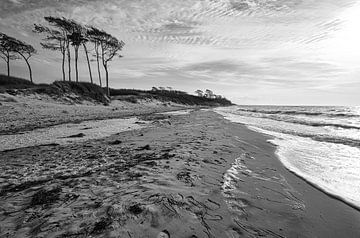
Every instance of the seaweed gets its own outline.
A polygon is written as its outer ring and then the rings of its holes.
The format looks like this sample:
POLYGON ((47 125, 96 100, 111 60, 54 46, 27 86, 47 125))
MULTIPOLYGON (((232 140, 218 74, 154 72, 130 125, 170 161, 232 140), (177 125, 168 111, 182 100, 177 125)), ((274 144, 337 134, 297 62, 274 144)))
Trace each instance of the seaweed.
POLYGON ((128 210, 129 212, 135 215, 138 215, 142 213, 144 209, 138 204, 136 204, 131 206, 128 208, 128 210))
POLYGON ((81 138, 85 136, 85 134, 83 133, 78 133, 80 134, 71 135, 65 138, 81 138))
POLYGON ((59 187, 53 189, 47 190, 42 189, 34 194, 32 197, 30 204, 30 206, 43 205, 47 205, 51 204, 55 202, 59 199, 60 194, 62 191, 63 190, 59 187))
POLYGON ((103 232, 107 227, 111 225, 113 221, 109 218, 108 217, 106 218, 102 217, 104 218, 99 219, 101 220, 95 223, 92 231, 91 234, 99 234, 103 232))
POLYGON ((109 145, 118 145, 122 143, 123 142, 119 140, 115 140, 110 142, 109 141, 109 145))

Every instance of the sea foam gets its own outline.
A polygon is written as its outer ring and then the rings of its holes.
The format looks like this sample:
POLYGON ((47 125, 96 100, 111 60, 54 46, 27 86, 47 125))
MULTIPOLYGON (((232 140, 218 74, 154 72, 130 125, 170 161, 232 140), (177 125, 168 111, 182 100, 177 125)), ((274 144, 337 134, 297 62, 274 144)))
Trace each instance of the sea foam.
MULTIPOLYGON (((277 120, 273 120, 267 117, 269 116, 253 115, 254 111, 260 111, 259 109, 252 109, 240 110, 237 107, 221 108, 214 110, 222 115, 227 119, 234 122, 246 124, 252 130, 269 135, 272 137, 269 141, 277 146, 276 154, 286 168, 315 187, 335 198, 339 199, 360 211, 360 148, 356 144, 349 144, 348 141, 359 141, 360 137, 359 131, 356 131, 352 128, 340 133, 332 128, 306 125, 289 122, 288 114, 282 121, 280 116, 277 120), (322 141, 321 138, 327 138, 322 141)), ((310 120, 309 117, 313 120, 317 111, 312 107, 310 112, 311 116, 304 116, 305 113, 294 113, 294 120, 310 120)), ((355 128, 358 124, 358 118, 354 116, 355 112, 349 111, 349 115, 354 117, 353 123, 355 128)), ((327 113, 332 114, 320 107, 318 114, 322 116, 327 113)), ((261 111, 276 111, 273 108, 262 108, 261 111)), ((307 107, 300 107, 301 112, 306 112, 307 107)), ((344 114, 341 110, 337 109, 339 114, 344 114)), ((276 110, 281 111, 281 107, 277 107, 276 110)), ((342 119, 339 119, 337 123, 342 123, 342 119)), ((299 107, 293 107, 292 112, 299 107)), ((344 116, 345 119, 351 116, 344 116)), ((285 110, 289 110, 288 106, 285 110)), ((326 109, 330 111, 334 109, 326 109)), ((326 118, 325 120, 333 120, 326 118)))

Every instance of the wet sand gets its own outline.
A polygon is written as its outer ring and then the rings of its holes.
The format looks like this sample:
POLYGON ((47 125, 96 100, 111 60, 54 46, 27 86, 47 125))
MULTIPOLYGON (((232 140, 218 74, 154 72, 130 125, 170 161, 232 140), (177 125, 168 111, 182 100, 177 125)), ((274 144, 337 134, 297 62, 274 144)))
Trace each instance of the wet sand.
POLYGON ((49 145, 23 148, 0 152, 0 237, 156 237, 163 230, 168 231, 171 237, 360 237, 360 213, 343 203, 326 195, 308 184, 285 169, 274 154, 276 147, 267 142, 268 138, 245 127, 225 120, 219 115, 211 111, 199 110, 189 114, 144 116, 139 119, 149 121, 146 127, 136 130, 121 132, 105 138, 74 142, 69 145, 49 145))

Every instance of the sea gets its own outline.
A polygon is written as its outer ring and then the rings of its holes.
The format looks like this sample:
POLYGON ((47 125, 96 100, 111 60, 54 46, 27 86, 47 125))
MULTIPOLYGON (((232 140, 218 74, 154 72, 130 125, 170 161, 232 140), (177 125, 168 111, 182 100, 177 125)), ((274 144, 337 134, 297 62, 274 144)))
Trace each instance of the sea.
POLYGON ((286 168, 322 191, 345 202, 360 211, 360 107, 324 106, 232 106, 230 107, 218 108, 214 110, 223 116, 227 119, 233 122, 244 124, 250 129, 270 136, 269 141, 277 146, 276 153, 279 159, 286 168))

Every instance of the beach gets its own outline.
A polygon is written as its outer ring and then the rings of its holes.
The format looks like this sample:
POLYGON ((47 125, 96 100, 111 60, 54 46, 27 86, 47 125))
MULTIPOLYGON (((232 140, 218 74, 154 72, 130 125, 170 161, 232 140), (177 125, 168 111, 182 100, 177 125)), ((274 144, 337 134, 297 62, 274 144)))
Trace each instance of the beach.
POLYGON ((0 115, 0 134, 2 135, 34 130, 34 129, 47 127, 67 123, 78 123, 85 120, 99 120, 115 118, 123 118, 152 113, 176 110, 192 107, 169 102, 162 102, 154 100, 149 101, 139 100, 139 103, 133 103, 117 100, 113 100, 107 105, 103 105, 93 101, 85 100, 79 100, 67 97, 58 98, 54 98, 47 95, 34 93, 11 95, 3 92, 0 96, 0 109, 2 113, 0 115))
POLYGON ((360 212, 315 188, 286 169, 275 155, 276 146, 268 142, 269 137, 250 130, 241 124, 231 122, 209 109, 181 113, 149 114, 138 117, 142 128, 133 128, 104 137, 62 144, 57 143, 12 149, 0 152, 1 173, 0 214, 0 237, 156 237, 162 231, 167 231, 171 237, 360 237, 360 212))
POLYGON ((0 11, 0 238, 307 238, 360 238, 360 82, 358 78, 360 71, 360 0, 300 0, 191 0, 147 1, 1 0, 0 11))

